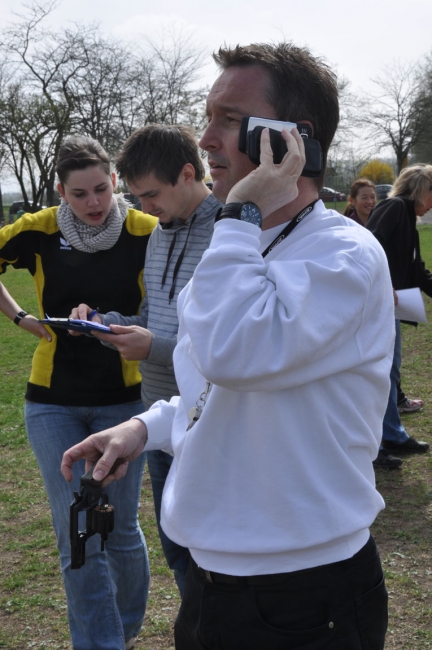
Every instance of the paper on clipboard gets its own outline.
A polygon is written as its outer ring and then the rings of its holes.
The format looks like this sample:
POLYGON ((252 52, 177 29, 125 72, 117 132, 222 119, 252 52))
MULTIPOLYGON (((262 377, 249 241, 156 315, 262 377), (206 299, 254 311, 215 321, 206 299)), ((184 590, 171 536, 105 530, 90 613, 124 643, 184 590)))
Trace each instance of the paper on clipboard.
POLYGON ((417 322, 428 322, 424 304, 420 289, 417 287, 409 289, 396 291, 398 299, 398 304, 395 308, 395 319, 417 322))

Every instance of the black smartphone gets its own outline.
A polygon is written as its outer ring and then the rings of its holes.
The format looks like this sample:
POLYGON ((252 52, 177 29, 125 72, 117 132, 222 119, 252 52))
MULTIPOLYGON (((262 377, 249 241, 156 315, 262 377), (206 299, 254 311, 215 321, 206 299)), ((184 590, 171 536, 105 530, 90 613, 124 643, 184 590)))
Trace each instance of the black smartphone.
POLYGON ((261 133, 264 128, 269 128, 270 142, 273 152, 273 159, 275 164, 279 164, 282 160, 287 151, 286 143, 281 134, 282 129, 290 130, 296 127, 304 141, 306 157, 306 163, 301 176, 314 178, 319 176, 322 171, 322 152, 320 143, 312 138, 312 132, 311 128, 308 124, 287 122, 253 117, 243 117, 241 124, 238 145, 239 150, 248 155, 249 159, 256 165, 260 165, 260 149, 261 133))

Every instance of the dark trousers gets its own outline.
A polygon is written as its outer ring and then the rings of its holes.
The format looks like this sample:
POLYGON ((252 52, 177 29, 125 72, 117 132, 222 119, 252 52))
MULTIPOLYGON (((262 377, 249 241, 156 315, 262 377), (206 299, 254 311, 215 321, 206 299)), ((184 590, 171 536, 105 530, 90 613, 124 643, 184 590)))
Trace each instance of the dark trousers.
POLYGON ((192 559, 187 574, 185 591, 175 626, 175 650, 383 650, 387 625, 387 594, 379 556, 372 536, 368 542, 353 558, 327 565, 286 574, 276 584, 262 585, 251 584, 254 580, 240 580, 238 584, 211 583, 192 559))

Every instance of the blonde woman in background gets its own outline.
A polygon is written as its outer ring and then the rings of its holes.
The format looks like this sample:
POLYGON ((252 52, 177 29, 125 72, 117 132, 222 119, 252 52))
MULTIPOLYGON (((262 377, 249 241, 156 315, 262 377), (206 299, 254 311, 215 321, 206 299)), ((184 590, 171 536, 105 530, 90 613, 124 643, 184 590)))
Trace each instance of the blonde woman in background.
MULTIPOLYGON (((418 287, 432 298, 432 275, 421 258, 419 236, 416 226, 417 217, 422 216, 432 208, 432 165, 419 164, 405 168, 398 177, 388 197, 377 205, 370 216, 366 226, 376 237, 383 247, 387 257, 394 291, 418 287)), ((390 452, 405 453, 423 453, 428 451, 429 443, 418 441, 407 433, 401 422, 398 407, 398 386, 400 382, 401 344, 400 321, 396 319, 396 334, 393 364, 390 375, 391 385, 388 406, 384 417, 382 447, 377 458, 374 462, 375 467, 394 468, 402 464, 401 459, 393 457, 390 452)))

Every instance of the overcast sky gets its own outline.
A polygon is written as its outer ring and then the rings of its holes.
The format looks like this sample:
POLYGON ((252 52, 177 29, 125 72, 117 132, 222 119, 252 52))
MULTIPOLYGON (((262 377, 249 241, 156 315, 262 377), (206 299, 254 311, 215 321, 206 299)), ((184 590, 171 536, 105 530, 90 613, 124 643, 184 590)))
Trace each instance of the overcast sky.
MULTIPOLYGON (((59 26, 67 21, 86 22, 98 21, 105 32, 131 41, 131 45, 144 36, 157 40, 165 26, 183 28, 191 33, 194 40, 206 48, 207 54, 203 80, 210 84, 216 73, 209 54, 223 43, 231 44, 292 39, 296 44, 308 46, 314 54, 323 56, 351 81, 354 91, 371 88, 370 78, 379 75, 382 69, 396 59, 415 61, 432 50, 432 0, 364 0, 357 2, 350 0, 307 0, 300 2, 285 0, 215 0, 209 2, 205 0, 151 0, 62 0, 50 19, 53 24, 59 26)), ((17 11, 25 4, 18 0, 0 0, 0 27, 5 26, 13 19, 12 11, 17 11)))
MULTIPOLYGON (((210 85, 216 76, 216 70, 211 58, 211 52, 222 44, 230 44, 284 40, 293 40, 297 45, 308 46, 315 55, 323 56, 334 66, 337 72, 350 80, 353 92, 373 91, 371 78, 382 75, 384 69, 396 60, 413 62, 432 52, 432 0, 365 0, 358 2, 351 0, 307 0, 300 2, 285 0, 215 0, 209 2, 205 0, 146 0, 62 0, 49 19, 52 26, 60 26, 70 22, 99 22, 104 32, 129 41, 132 48, 142 37, 148 37, 157 43, 164 29, 185 30, 199 46, 204 46, 202 82, 210 85)), ((12 11, 20 11, 24 3, 19 0, 0 0, 0 28, 7 26, 14 18, 12 11)))

